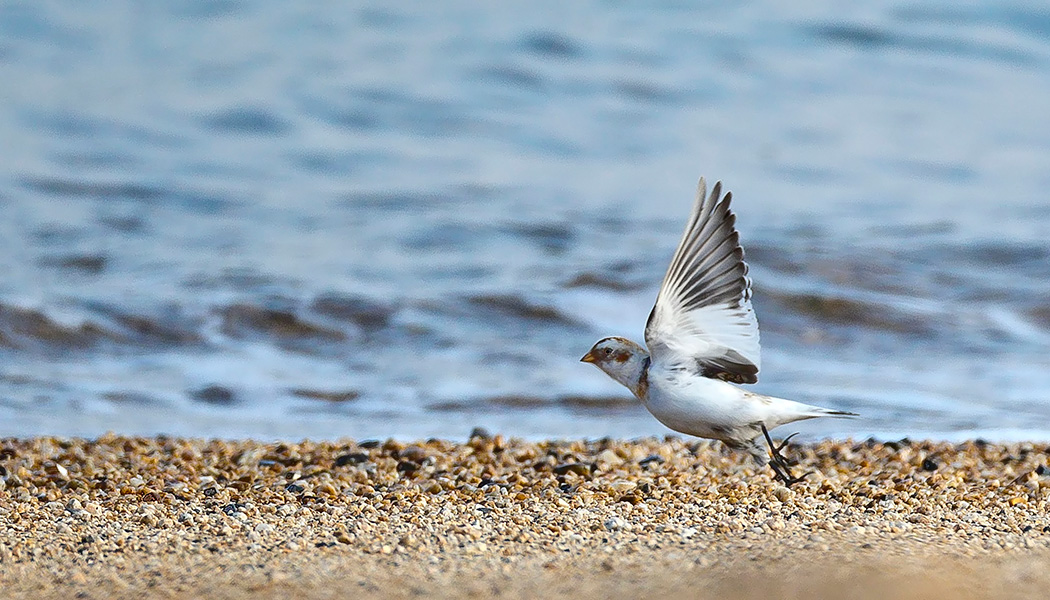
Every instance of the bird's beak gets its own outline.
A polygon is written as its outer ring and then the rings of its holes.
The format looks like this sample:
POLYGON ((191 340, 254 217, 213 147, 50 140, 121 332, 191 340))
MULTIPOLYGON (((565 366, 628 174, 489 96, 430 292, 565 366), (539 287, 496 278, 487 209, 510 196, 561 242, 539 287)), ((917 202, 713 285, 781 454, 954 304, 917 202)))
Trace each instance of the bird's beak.
POLYGON ((592 352, 588 352, 587 354, 583 356, 580 360, 582 362, 592 363, 592 364, 597 362, 596 358, 592 352))

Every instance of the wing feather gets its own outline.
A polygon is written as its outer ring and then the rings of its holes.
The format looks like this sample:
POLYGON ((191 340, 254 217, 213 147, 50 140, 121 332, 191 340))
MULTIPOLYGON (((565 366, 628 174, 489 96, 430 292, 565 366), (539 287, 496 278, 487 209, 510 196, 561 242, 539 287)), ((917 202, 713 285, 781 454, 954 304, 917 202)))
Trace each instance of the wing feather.
POLYGON ((675 367, 692 369, 704 376, 740 383, 756 383, 760 364, 760 350, 758 324, 751 303, 751 284, 735 224, 735 215, 730 211, 731 192, 722 193, 721 181, 715 184, 709 196, 706 192, 706 181, 701 177, 692 213, 664 279, 646 327, 645 338, 654 362, 661 362, 675 367))

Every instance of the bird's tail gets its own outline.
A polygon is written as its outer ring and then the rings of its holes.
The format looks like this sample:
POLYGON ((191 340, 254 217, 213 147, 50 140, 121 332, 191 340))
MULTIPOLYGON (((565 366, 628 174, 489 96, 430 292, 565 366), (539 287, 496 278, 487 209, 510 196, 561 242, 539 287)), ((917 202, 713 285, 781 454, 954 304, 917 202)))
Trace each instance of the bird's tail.
POLYGON ((779 403, 781 419, 771 419, 772 423, 767 421, 767 425, 772 427, 796 421, 825 417, 838 418, 852 418, 860 416, 855 413, 845 411, 830 409, 783 399, 778 399, 779 403))
POLYGON ((855 413, 807 405, 789 399, 764 396, 770 410, 769 416, 764 419, 765 427, 772 429, 792 422, 823 417, 844 418, 852 418, 861 416, 855 413))
POLYGON ((813 407, 816 414, 813 416, 826 417, 848 418, 859 417, 859 414, 845 411, 836 410, 817 407, 813 407))

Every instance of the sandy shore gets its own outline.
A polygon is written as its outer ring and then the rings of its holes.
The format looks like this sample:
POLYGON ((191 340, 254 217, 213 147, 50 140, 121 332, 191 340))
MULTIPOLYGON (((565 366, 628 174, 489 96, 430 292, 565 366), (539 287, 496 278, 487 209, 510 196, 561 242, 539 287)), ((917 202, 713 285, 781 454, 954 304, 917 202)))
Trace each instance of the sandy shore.
POLYGON ((1042 597, 1050 584, 1050 477, 1046 444, 830 443, 791 447, 799 470, 813 473, 788 491, 742 455, 725 451, 719 444, 678 439, 658 440, 530 443, 480 435, 467 442, 344 442, 283 444, 105 436, 93 441, 38 438, 0 441, 3 488, 0 492, 0 595, 25 598, 254 597, 573 597, 578 599, 644 597, 767 598, 778 597, 956 597, 1042 597))

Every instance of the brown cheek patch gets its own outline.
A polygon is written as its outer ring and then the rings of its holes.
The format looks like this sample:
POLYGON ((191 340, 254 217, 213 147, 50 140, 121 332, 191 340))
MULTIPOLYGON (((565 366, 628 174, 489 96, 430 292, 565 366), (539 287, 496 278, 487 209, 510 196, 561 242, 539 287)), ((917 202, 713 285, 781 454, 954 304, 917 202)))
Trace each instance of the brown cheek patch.
POLYGON ((630 357, 627 352, 618 352, 613 355, 613 360, 619 363, 623 363, 627 361, 630 357))

